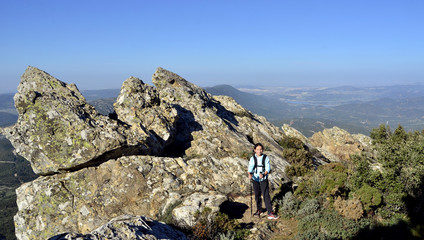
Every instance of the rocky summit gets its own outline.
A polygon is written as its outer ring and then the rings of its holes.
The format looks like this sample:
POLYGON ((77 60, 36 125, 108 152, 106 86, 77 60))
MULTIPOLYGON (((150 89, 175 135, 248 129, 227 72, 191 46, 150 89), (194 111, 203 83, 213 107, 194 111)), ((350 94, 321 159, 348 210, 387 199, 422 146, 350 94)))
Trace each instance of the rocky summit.
MULTIPOLYGON (((231 196, 244 195, 249 192, 247 173, 248 158, 252 153, 254 143, 259 142, 264 144, 267 155, 271 157, 274 171, 270 176, 271 187, 276 188, 286 179, 284 168, 289 164, 282 156, 283 149, 277 143, 286 136, 282 130, 269 123, 266 119, 244 109, 231 98, 223 96, 213 96, 176 74, 161 68, 157 69, 152 78, 155 87, 147 85, 137 78, 131 77, 124 81, 119 95, 114 106, 115 112, 109 116, 100 115, 94 107, 88 104, 75 85, 65 83, 34 67, 28 67, 23 75, 14 99, 19 115, 16 125, 0 130, 12 143, 18 153, 30 161, 33 169, 41 176, 32 182, 26 183, 17 189, 18 212, 15 217, 16 235, 18 239, 47 239, 55 236, 59 239, 66 236, 90 236, 93 240, 102 232, 109 232, 113 230, 98 231, 113 219, 122 219, 129 215, 147 219, 159 219, 168 213, 183 226, 192 225, 195 212, 207 207, 215 211, 231 196)), ((131 221, 146 225, 137 217, 131 221)))

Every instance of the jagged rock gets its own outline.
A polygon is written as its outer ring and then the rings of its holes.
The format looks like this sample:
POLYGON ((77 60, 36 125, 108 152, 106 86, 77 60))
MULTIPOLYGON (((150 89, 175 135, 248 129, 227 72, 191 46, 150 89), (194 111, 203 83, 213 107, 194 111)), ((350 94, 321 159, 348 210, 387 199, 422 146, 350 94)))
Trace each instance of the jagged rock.
POLYGON ((28 67, 23 75, 14 99, 19 115, 18 121, 14 126, 4 129, 3 132, 13 145, 17 153, 29 160, 35 173, 40 174, 48 174, 78 167, 93 161, 101 161, 116 156, 122 155, 128 145, 136 145, 136 151, 146 153, 155 152, 152 147, 147 145, 150 136, 146 134, 139 134, 135 140, 128 141, 132 133, 114 120, 98 114, 94 107, 88 104, 75 85, 65 83, 34 67, 28 67))
POLYGON ((139 217, 128 215, 124 215, 113 219, 111 221, 88 234, 74 233, 65 233, 49 238, 49 240, 92 240, 115 239, 129 239, 152 240, 162 239, 177 240, 186 240, 187 238, 184 234, 161 222, 155 221, 153 219, 145 217, 139 217))
POLYGON ((282 148, 278 145, 278 141, 284 137, 284 133, 279 129, 268 122, 262 117, 252 114, 244 109, 231 98, 227 97, 212 96, 202 89, 179 76, 159 67, 153 75, 152 81, 157 88, 161 99, 177 107, 180 118, 177 124, 177 134, 173 149, 183 149, 185 155, 192 156, 207 156, 224 157, 237 155, 250 154, 252 150, 252 144, 258 142, 262 142, 266 148, 282 156, 282 148))
POLYGON ((308 144, 309 142, 308 138, 306 137, 300 132, 289 125, 287 124, 283 124, 282 129, 284 133, 288 136, 296 138, 300 140, 305 144, 308 144))
POLYGON ((120 93, 114 106, 118 119, 132 126, 131 129, 135 132, 143 134, 147 131, 151 132, 161 140, 159 144, 166 146, 166 142, 172 142, 175 132, 175 124, 178 119, 177 110, 165 102, 161 102, 159 95, 154 88, 145 84, 140 79, 133 77, 129 77, 122 85, 120 93))
MULTIPOLYGON (((200 206, 211 208, 215 213, 227 194, 239 195, 248 194, 249 188, 249 182, 246 175, 247 161, 239 158, 232 158, 216 159, 212 157, 185 160, 181 158, 172 158, 145 156, 128 156, 114 160, 110 160, 96 167, 85 168, 75 172, 40 177, 32 182, 26 183, 17 189, 17 196, 18 212, 15 218, 16 231, 19 239, 45 239, 61 232, 77 232, 86 234, 99 226, 104 224, 112 218, 124 214, 151 217, 157 219, 176 203, 182 203, 181 208, 177 205, 173 211, 176 220, 182 220, 181 216, 194 215, 199 208, 183 207, 193 205, 188 203, 207 203, 200 206), (214 201, 204 201, 208 198, 214 201)), ((270 175, 270 181, 274 183, 282 180, 283 169, 277 164, 274 168, 274 173, 270 175)))
POLYGON ((361 154, 361 152, 365 150, 368 152, 370 151, 371 139, 365 135, 359 134, 352 135, 345 130, 341 129, 337 127, 334 127, 330 129, 325 129, 321 132, 315 133, 309 140, 311 145, 318 149, 325 157, 332 161, 349 160, 351 154, 361 154))
POLYGON ((219 206, 225 201, 229 199, 222 194, 218 194, 215 192, 210 192, 206 194, 199 193, 195 193, 187 197, 181 205, 183 205, 174 209, 172 213, 175 220, 180 223, 184 226, 188 226, 192 227, 196 222, 195 216, 196 212, 201 213, 205 208, 209 208, 213 214, 220 211, 219 206))
POLYGON ((117 120, 98 114, 92 106, 88 105, 74 86, 66 84, 31 66, 24 75, 15 99, 19 114, 18 124, 6 130, 6 135, 24 157, 30 160, 38 173, 49 173, 17 189, 18 212, 15 217, 17 239, 46 239, 59 233, 72 232, 87 234, 115 217, 127 214, 157 219, 171 211, 175 217, 195 214, 188 208, 180 208, 194 202, 201 203, 216 212, 225 196, 248 194, 249 183, 246 172, 248 161, 253 149, 253 143, 263 142, 266 154, 271 157, 273 172, 270 176, 271 190, 279 186, 286 177, 284 171, 288 164, 282 156, 283 149, 277 144, 284 136, 283 132, 260 116, 255 115, 244 109, 231 98, 220 96, 213 97, 200 88, 171 72, 158 68, 153 77, 157 89, 143 84, 140 79, 128 78, 123 85, 115 107, 117 120), (214 201, 204 201, 215 197, 214 201), (78 142, 79 137, 85 141, 78 142))

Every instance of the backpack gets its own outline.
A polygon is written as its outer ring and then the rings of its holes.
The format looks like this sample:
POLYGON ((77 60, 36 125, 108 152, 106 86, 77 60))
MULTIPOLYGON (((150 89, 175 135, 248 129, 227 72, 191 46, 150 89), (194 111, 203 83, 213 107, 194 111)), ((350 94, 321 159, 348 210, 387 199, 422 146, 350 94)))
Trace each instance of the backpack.
MULTIPOLYGON (((259 165, 259 166, 263 167, 264 170, 265 168, 265 160, 267 156, 268 155, 263 154, 262 161, 262 165, 259 165)), ((257 168, 257 159, 255 155, 255 153, 253 156, 254 160, 254 165, 253 170, 254 172, 257 168)))

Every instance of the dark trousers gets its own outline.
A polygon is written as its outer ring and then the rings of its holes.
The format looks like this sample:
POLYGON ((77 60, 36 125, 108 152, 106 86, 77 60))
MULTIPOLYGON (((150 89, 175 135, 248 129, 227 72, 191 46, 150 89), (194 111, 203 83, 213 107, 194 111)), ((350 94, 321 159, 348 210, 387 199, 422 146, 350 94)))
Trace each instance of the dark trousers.
POLYGON ((258 210, 261 209, 262 211, 262 203, 261 194, 263 196, 266 208, 268 213, 272 213, 272 207, 271 200, 269 192, 269 183, 267 178, 266 180, 259 182, 253 180, 253 186, 255 194, 255 198, 258 210))

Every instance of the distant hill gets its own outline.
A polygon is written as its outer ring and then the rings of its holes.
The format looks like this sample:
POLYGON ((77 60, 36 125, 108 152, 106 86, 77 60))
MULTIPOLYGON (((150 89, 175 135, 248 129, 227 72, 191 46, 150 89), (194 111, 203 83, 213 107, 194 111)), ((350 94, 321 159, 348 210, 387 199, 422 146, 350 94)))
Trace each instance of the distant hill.
POLYGON ((113 104, 115 103, 116 99, 117 98, 106 98, 102 99, 99 99, 88 101, 88 103, 95 107, 98 112, 103 115, 108 116, 108 114, 114 112, 113 104))
POLYGON ((368 134, 368 130, 362 126, 357 126, 341 122, 336 119, 332 120, 326 118, 317 113, 328 110, 327 108, 319 107, 312 107, 304 110, 302 105, 288 104, 278 99, 278 96, 270 94, 270 96, 258 95, 241 91, 229 85, 219 85, 214 87, 204 88, 207 92, 213 95, 224 95, 233 97, 243 107, 256 114, 264 116, 270 121, 277 126, 281 126, 286 123, 291 125, 296 129, 300 131, 307 137, 311 136, 316 132, 321 131, 326 128, 330 128, 336 126, 343 128, 350 132, 368 134))
POLYGON ((6 109, 15 108, 14 105, 14 101, 13 99, 14 93, 7 93, 5 94, 0 94, 0 109, 6 109))
POLYGON ((244 107, 254 113, 262 115, 279 127, 284 123, 290 124, 295 128, 302 132, 305 136, 309 136, 318 131, 335 126, 345 129, 351 133, 360 133, 368 135, 371 130, 382 124, 388 124, 395 129, 399 123, 407 130, 422 130, 424 126, 424 85, 386 86, 381 87, 365 88, 346 86, 334 88, 273 88, 245 89, 239 90, 227 85, 219 86, 205 89, 215 95, 230 95, 244 107))
POLYGON ((13 125, 16 121, 18 117, 16 114, 9 113, 5 112, 0 112, 0 127, 5 127, 11 125, 13 125))
POLYGON ((81 91, 82 95, 84 96, 87 101, 98 100, 96 99, 114 98, 116 99, 119 94, 120 90, 121 89, 102 89, 100 90, 85 90, 81 91))
POLYGON ((216 85, 218 86, 204 88, 206 89, 204 90, 213 95, 224 95, 229 96, 233 98, 241 105, 248 110, 256 114, 264 116, 270 121, 277 120, 289 115, 289 113, 291 110, 288 104, 282 102, 278 100, 278 98, 259 95, 243 92, 229 85, 216 85))

